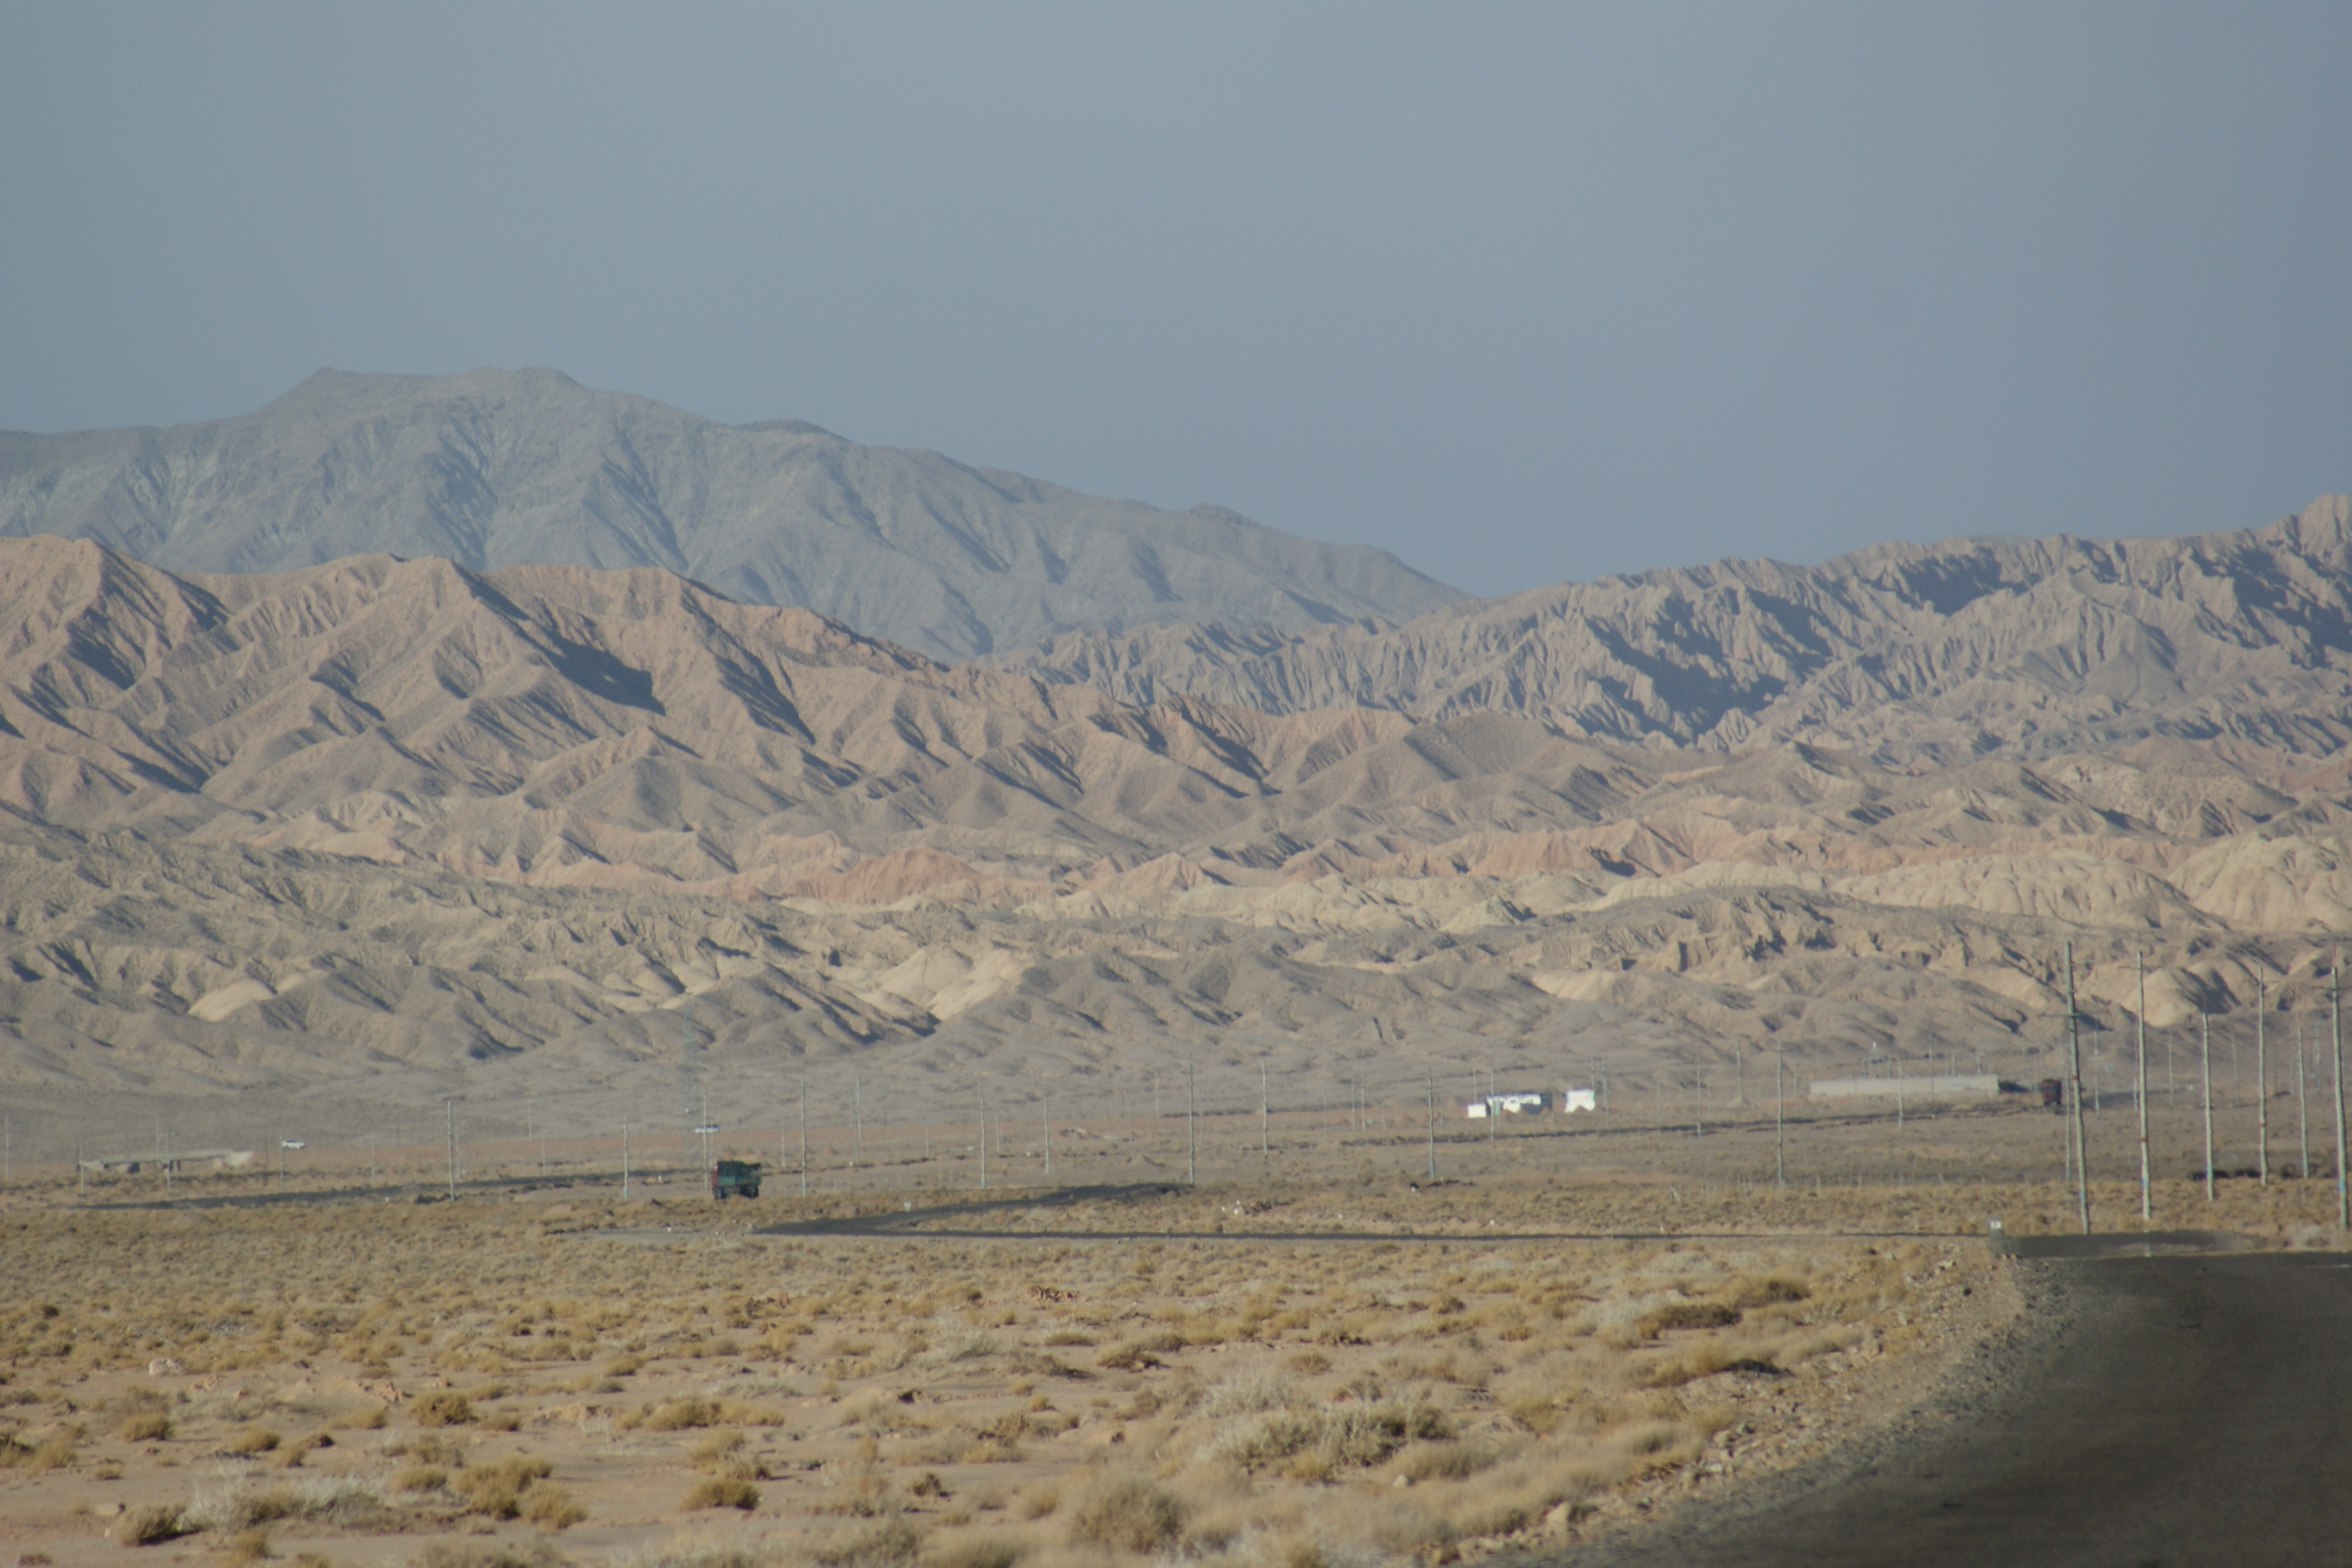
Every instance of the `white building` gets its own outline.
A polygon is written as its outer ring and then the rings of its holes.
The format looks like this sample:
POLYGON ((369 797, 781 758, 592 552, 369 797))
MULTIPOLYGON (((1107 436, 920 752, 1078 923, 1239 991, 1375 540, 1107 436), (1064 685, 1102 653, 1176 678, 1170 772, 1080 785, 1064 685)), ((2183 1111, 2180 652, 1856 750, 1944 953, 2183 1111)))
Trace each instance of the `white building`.
POLYGON ((1467 1102, 1465 1112, 1470 1119, 1486 1119, 1491 1114, 1528 1114, 1548 1111, 1552 1108, 1552 1096, 1547 1091, 1522 1091, 1500 1093, 1467 1102))

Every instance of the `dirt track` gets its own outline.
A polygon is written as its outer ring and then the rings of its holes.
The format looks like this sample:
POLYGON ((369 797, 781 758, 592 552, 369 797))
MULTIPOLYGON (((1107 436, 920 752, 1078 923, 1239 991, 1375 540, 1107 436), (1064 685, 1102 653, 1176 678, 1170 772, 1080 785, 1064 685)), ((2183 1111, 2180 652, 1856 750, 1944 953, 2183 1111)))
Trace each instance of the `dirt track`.
POLYGON ((2019 1267, 2043 1273, 2056 1322, 2019 1369, 1979 1360, 1953 1382, 1916 1430, 1739 1500, 1703 1507, 1651 1532, 1550 1558, 1586 1568, 1832 1568, 1836 1565, 2097 1565, 2106 1568, 2352 1562, 2352 1263, 2340 1254, 2243 1254, 2024 1261, 2019 1267))

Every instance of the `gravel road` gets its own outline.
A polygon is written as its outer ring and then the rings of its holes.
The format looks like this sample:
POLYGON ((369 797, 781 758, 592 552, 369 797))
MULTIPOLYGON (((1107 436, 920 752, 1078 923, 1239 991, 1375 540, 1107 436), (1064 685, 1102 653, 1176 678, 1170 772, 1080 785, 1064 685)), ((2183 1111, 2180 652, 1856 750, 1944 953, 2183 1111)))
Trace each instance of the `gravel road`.
POLYGON ((1963 1366, 1906 1429, 1748 1495, 1695 1506, 1651 1529, 1542 1559, 1588 1568, 1831 1568, 1853 1565, 2147 1568, 2352 1563, 2352 1263, 2342 1253, 2209 1255, 2021 1259, 2043 1329, 2028 1350, 1984 1353, 1963 1366))

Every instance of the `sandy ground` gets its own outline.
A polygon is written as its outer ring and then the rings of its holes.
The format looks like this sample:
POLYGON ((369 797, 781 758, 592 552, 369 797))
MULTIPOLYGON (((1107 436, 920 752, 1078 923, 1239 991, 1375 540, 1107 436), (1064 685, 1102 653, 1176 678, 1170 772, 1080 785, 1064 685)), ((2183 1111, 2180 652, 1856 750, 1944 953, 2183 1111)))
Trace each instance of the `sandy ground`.
MULTIPOLYGON (((2052 1180, 2001 1181, 2057 1141, 2053 1118, 2000 1110, 1922 1119, 1818 1118, 1801 1124, 1801 1175, 1773 1184, 1769 1122, 1685 1129, 1538 1124, 1440 1140, 1433 1184, 1425 1129, 1273 1122, 1258 1180, 1182 1184, 1183 1136, 1056 1138, 1054 1187, 1042 1186, 1043 1150, 992 1144, 990 1188, 935 1129, 932 1161, 816 1166, 805 1199, 792 1171, 754 1202, 713 1205, 677 1169, 632 1170, 628 1199, 587 1148, 478 1150, 452 1202, 441 1151, 309 1151, 247 1171, 17 1179, 0 1198, 0 1552, 54 1563, 320 1557, 334 1563, 477 1564, 543 1549, 569 1561, 999 1563, 1139 1563, 1171 1550, 1233 1564, 1457 1561, 1500 1553, 1606 1552, 1714 1496, 1740 1498, 1938 1420, 1937 1392, 2035 1342, 2051 1321, 2030 1266, 1997 1258, 1983 1240, 1988 1214, 2027 1237, 2072 1226, 2072 1196, 2052 1180), (133 1546, 137 1526, 175 1510, 186 1533, 133 1546)), ((2274 1247, 2330 1243, 2336 1198, 2325 1182, 2223 1180, 2213 1201, 2176 1173, 2157 1184, 2158 1223, 2233 1231, 2274 1247)), ((2103 1179, 2093 1205, 2105 1223, 2137 1223, 2137 1190, 2103 1179)))

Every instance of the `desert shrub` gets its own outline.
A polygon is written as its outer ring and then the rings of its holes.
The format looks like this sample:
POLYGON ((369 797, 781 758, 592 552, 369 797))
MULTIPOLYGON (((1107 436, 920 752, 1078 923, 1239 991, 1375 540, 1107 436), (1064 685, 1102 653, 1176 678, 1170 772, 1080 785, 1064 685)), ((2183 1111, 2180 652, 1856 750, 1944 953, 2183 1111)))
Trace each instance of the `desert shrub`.
POLYGON ((809 1556, 817 1568, 909 1568, 922 1555, 923 1533, 919 1527, 906 1519, 891 1519, 811 1550, 809 1556))
POLYGON ((394 1474, 392 1483, 395 1490, 406 1493, 415 1493, 436 1490, 445 1487, 449 1479, 448 1471, 439 1466, 425 1464, 413 1464, 404 1467, 394 1474))
POLYGON ((1751 1276, 1735 1280, 1727 1297, 1735 1305, 1743 1309, 1752 1309, 1769 1305, 1796 1303, 1809 1300, 1811 1292, 1803 1283, 1780 1276, 1751 1276))
POLYGON ((523 1493, 535 1482, 551 1474, 551 1465, 545 1459, 529 1456, 515 1456, 499 1461, 464 1468, 451 1483, 454 1490, 468 1499, 468 1511, 497 1519, 513 1519, 520 1512, 523 1493))
POLYGON ((221 1488, 200 1487, 187 1511, 192 1524, 231 1530, 247 1529, 281 1520, 297 1519, 350 1526, 367 1526, 380 1521, 384 1510, 383 1500, 373 1483, 361 1478, 324 1476, 295 1482, 264 1484, 236 1479, 221 1488))
POLYGON ((1141 1370, 1163 1364, 1158 1357, 1183 1350, 1187 1342, 1183 1336, 1171 1331, 1161 1331, 1125 1341, 1097 1357, 1097 1365, 1113 1370, 1141 1370))
POLYGON ((137 1546, 151 1545, 173 1540, 191 1531, 191 1522, 187 1517, 185 1505, 177 1503, 159 1503, 131 1509, 124 1516, 116 1534, 121 1543, 137 1546))
POLYGON ((1150 1553, 1173 1543, 1182 1531, 1183 1507, 1175 1496, 1141 1477, 1126 1477, 1109 1480, 1088 1493, 1073 1510, 1070 1516, 1070 1539, 1076 1543, 1150 1553))
POLYGON ((1740 1321, 1742 1310, 1727 1302, 1709 1300, 1687 1300, 1664 1303, 1642 1315, 1635 1324, 1638 1333, 1646 1340, 1665 1331, 1728 1327, 1740 1321))
POLYGON ((730 1459, 744 1447, 744 1436, 740 1430, 720 1429, 712 1432, 689 1451, 689 1462, 698 1469, 723 1472, 728 1468, 730 1459))
POLYGON ((980 1535, 961 1538, 951 1538, 933 1549, 927 1560, 929 1568, 1014 1568, 1026 1552, 1024 1543, 1007 1537, 995 1535, 980 1535))
POLYGON ((233 1438, 228 1445, 228 1451, 238 1454, 258 1454, 272 1451, 279 1446, 281 1439, 278 1434, 268 1428, 257 1426, 248 1427, 233 1438))
POLYGON ((1295 1388, 1285 1379, 1261 1376, 1234 1379, 1213 1387, 1202 1397, 1202 1413, 1212 1417, 1234 1416, 1288 1409, 1298 1402, 1295 1388))
POLYGON ((123 1440, 132 1442, 157 1441, 169 1438, 173 1430, 173 1422, 162 1410, 140 1410, 127 1416, 115 1426, 114 1435, 123 1440))
POLYGON ((227 1545, 224 1561, 227 1568, 249 1568, 250 1564, 270 1557, 267 1531, 257 1528, 239 1532, 227 1545))
POLYGON ((27 1468, 37 1474, 70 1466, 75 1458, 75 1447, 70 1438, 62 1434, 49 1438, 29 1451, 25 1461, 27 1468))
POLYGON ((524 1520, 548 1531, 560 1531, 585 1519, 588 1512, 565 1488, 542 1480, 528 1487, 522 1496, 520 1513, 524 1520))
POLYGON ((222 1498, 201 1498, 197 1510, 210 1522, 227 1529, 254 1527, 287 1518, 299 1511, 295 1494, 291 1489, 283 1485, 259 1489, 239 1488, 222 1498))
POLYGON ((1376 1405, 1269 1412, 1255 1418, 1227 1422, 1206 1444, 1205 1456, 1255 1468, 1311 1450, 1322 1453, 1334 1467, 1362 1467, 1379 1463, 1411 1441, 1440 1441, 1454 1435, 1444 1413, 1425 1403, 1383 1402, 1376 1405))
POLYGON ((472 1423, 476 1418, 476 1412, 470 1399, 457 1390, 436 1390, 419 1395, 411 1405, 411 1415, 416 1425, 428 1427, 442 1427, 472 1423))
POLYGON ((1496 1451, 1481 1444, 1460 1441, 1415 1444, 1402 1451, 1396 1467, 1398 1472, 1417 1481, 1462 1479, 1493 1465, 1500 1456, 1496 1451))
POLYGON ((659 1432, 707 1427, 717 1424, 721 1415, 719 1407, 713 1401, 690 1397, 667 1403, 646 1415, 642 1424, 646 1429, 659 1432))
POLYGON ((414 1568, 570 1568, 570 1563, 544 1542, 525 1545, 491 1542, 436 1542, 427 1546, 414 1561, 414 1568))
POLYGON ((761 1495, 757 1488, 749 1481, 727 1477, 714 1477, 704 1479, 689 1490, 680 1506, 688 1510, 723 1507, 733 1508, 748 1511, 757 1508, 761 1495))

